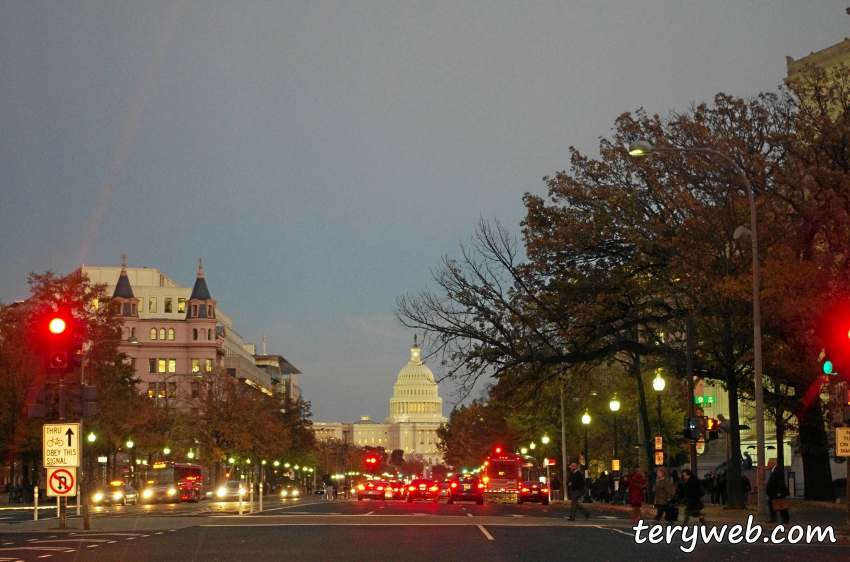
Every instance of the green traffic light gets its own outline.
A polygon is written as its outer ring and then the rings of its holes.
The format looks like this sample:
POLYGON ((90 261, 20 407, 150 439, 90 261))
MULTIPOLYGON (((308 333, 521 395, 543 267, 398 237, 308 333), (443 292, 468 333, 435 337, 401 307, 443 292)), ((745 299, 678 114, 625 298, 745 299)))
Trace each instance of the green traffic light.
POLYGON ((825 374, 837 375, 837 373, 833 372, 833 362, 826 360, 823 365, 823 370, 825 374))

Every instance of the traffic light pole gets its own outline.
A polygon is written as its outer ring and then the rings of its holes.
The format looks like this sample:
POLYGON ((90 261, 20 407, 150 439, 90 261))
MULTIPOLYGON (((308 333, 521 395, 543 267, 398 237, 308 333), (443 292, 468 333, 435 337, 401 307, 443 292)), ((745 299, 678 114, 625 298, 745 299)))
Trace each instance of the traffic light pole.
MULTIPOLYGON (((693 349, 693 333, 692 320, 689 315, 686 319, 686 355, 688 394, 688 416, 692 419, 695 415, 694 384, 693 349)), ((696 442, 693 440, 689 440, 689 449, 690 469, 693 474, 697 476, 697 461, 696 442)))
MULTIPOLYGON (((67 529, 67 497, 63 495, 59 499, 59 530, 63 530, 67 529)), ((60 380, 59 388, 60 392, 59 397, 59 421, 64 423, 66 414, 65 410, 66 406, 65 393, 65 386, 64 375, 60 380)))

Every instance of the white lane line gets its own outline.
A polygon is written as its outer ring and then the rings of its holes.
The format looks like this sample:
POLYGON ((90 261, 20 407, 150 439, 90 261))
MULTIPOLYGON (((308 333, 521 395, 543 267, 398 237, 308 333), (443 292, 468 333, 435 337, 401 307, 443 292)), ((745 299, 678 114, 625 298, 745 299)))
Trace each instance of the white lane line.
POLYGON ((95 548, 99 546, 100 545, 94 544, 96 545, 89 545, 88 548, 95 548))
POLYGON ((0 551, 30 550, 51 551, 56 551, 75 552, 75 550, 66 551, 66 547, 46 546, 41 547, 37 546, 21 546, 23 547, 5 548, 0 548, 0 551))
POLYGON ((474 516, 470 513, 467 513, 468 518, 469 517, 473 517, 474 516))
POLYGON ((366 516, 373 514, 374 512, 375 511, 371 511, 367 513, 364 515, 368 515, 366 516))
POLYGON ((590 525, 600 529, 606 529, 623 534, 631 537, 635 535, 632 533, 625 532, 619 529, 609 527, 605 527, 596 525, 590 525))
POLYGON ((118 541, 113 540, 112 541, 108 541, 107 545, 108 544, 113 544, 117 542, 118 541))
POLYGON ((481 531, 488 539, 489 540, 493 541, 494 539, 486 530, 482 525, 477 525, 477 526, 481 531))
POLYGON ((39 559, 43 558, 52 557, 52 555, 48 554, 44 555, 38 556, 39 559))

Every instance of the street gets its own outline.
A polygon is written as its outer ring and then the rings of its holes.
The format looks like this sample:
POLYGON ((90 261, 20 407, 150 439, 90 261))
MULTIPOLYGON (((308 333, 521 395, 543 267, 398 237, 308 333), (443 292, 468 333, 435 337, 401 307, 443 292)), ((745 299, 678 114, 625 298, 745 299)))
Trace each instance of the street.
POLYGON ((817 556, 821 560, 846 560, 849 547, 826 544, 817 545, 698 543, 692 553, 683 552, 681 536, 668 544, 636 544, 633 530, 623 512, 594 511, 590 520, 567 521, 567 505, 453 504, 446 503, 341 500, 330 502, 311 497, 296 500, 268 500, 263 513, 238 516, 236 502, 204 502, 197 504, 97 507, 92 518, 92 532, 80 532, 81 520, 70 509, 69 532, 56 532, 56 521, 42 511, 38 524, 16 517, 20 513, 32 514, 31 510, 3 510, 0 526, 0 561, 55 562, 124 560, 143 561, 338 560, 369 561, 402 558, 406 561, 425 561, 543 559, 627 560, 670 559, 732 560, 746 553, 751 560, 817 556))

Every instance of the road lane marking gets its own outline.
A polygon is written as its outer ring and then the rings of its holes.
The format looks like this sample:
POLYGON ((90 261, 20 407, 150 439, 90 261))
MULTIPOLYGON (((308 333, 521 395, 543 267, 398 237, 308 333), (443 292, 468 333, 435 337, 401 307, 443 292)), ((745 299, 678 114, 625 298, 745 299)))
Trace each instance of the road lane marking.
POLYGON ((468 518, 469 517, 473 517, 474 516, 470 513, 467 513, 468 518))
POLYGON ((52 557, 52 555, 50 554, 45 554, 47 555, 42 555, 38 556, 39 559, 43 558, 52 557))
POLYGON ((482 525, 477 525, 477 526, 481 531, 488 539, 489 540, 493 541, 494 539, 486 530, 482 525))
POLYGON ((88 548, 95 548, 99 546, 100 545, 94 544, 96 545, 89 545, 88 548))
POLYGON ((375 511, 371 511, 363 515, 368 515, 366 516, 373 514, 374 512, 375 511))

